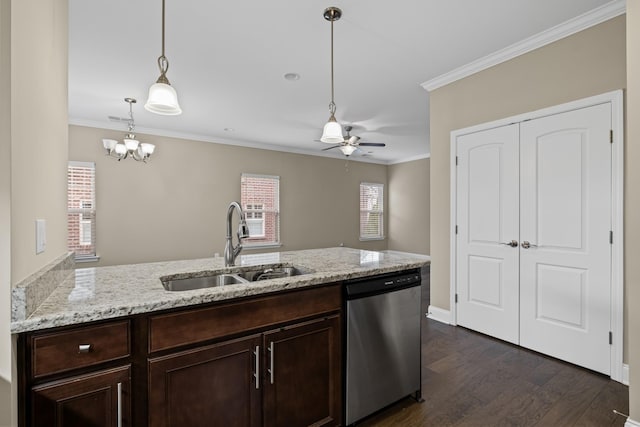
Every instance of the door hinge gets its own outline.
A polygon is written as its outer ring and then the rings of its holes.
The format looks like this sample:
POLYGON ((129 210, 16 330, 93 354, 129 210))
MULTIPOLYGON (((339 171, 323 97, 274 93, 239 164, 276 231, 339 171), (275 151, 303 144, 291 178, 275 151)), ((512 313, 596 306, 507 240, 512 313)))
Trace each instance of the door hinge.
POLYGON ((455 303, 458 303, 458 295, 456 292, 455 297, 455 303))
POLYGON ((455 164, 457 167, 458 163, 458 156, 456 156, 455 160, 455 164))
POLYGON ((613 143, 613 130, 610 130, 610 143, 613 143))
POLYGON ((611 231, 610 230, 609 239, 610 244, 613 244, 613 231, 611 231))
POLYGON ((613 343, 613 336, 611 330, 609 333, 609 345, 612 345, 613 343))
POLYGON ((458 232, 458 225, 456 225, 455 228, 455 233, 457 236, 458 232))

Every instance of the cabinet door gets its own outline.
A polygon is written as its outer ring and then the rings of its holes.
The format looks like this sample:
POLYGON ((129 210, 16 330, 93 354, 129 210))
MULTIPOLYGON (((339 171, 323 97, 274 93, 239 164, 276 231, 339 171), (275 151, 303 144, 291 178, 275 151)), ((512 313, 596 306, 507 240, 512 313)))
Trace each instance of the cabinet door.
POLYGON ((292 427, 314 425, 339 425, 341 417, 341 356, 340 317, 336 315, 328 318, 296 325, 264 334, 265 356, 264 421, 265 427, 280 426, 292 427))
POLYGON ((35 387, 32 390, 32 400, 31 425, 35 427, 121 427, 130 425, 130 366, 125 366, 88 375, 80 376, 35 387))
POLYGON ((260 376, 261 344, 260 335, 255 335, 250 337, 221 343, 149 360, 149 427, 166 427, 259 426, 261 417, 261 380, 260 376))

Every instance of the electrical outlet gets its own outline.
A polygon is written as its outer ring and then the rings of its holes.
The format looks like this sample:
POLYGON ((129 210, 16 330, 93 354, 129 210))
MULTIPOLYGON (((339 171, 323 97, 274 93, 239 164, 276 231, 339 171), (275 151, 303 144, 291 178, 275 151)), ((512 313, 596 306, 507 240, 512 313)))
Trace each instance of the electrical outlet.
POLYGON ((36 254, 39 254, 45 251, 46 247, 46 221, 43 219, 37 219, 36 222, 36 254))

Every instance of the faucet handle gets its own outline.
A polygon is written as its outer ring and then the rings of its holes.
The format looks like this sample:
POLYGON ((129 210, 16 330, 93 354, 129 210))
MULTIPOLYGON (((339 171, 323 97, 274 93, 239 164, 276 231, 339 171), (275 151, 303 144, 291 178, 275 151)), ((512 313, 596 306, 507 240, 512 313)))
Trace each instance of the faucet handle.
POLYGON ((238 239, 241 239, 250 237, 249 227, 244 219, 241 219, 240 223, 239 224, 238 231, 237 233, 238 239))

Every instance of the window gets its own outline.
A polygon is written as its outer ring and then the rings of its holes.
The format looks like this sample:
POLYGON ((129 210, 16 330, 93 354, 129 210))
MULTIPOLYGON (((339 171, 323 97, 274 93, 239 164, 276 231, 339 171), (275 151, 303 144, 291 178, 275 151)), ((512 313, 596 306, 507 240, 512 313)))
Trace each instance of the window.
POLYGON ((241 203, 249 230, 249 238, 244 239, 243 245, 248 248, 252 247, 280 245, 279 224, 279 176, 274 176, 247 174, 242 174, 241 179, 241 203))
POLYGON ((265 204, 247 204, 244 209, 245 217, 247 224, 249 228, 249 232, 250 236, 255 238, 260 237, 265 237, 264 205, 265 204))
POLYGON ((76 261, 96 260, 96 253, 95 236, 96 232, 95 195, 95 164, 87 162, 75 162, 71 161, 68 165, 68 250, 75 252, 76 261))
POLYGON ((384 188, 383 184, 367 183, 360 183, 360 240, 379 240, 384 239, 384 188))

